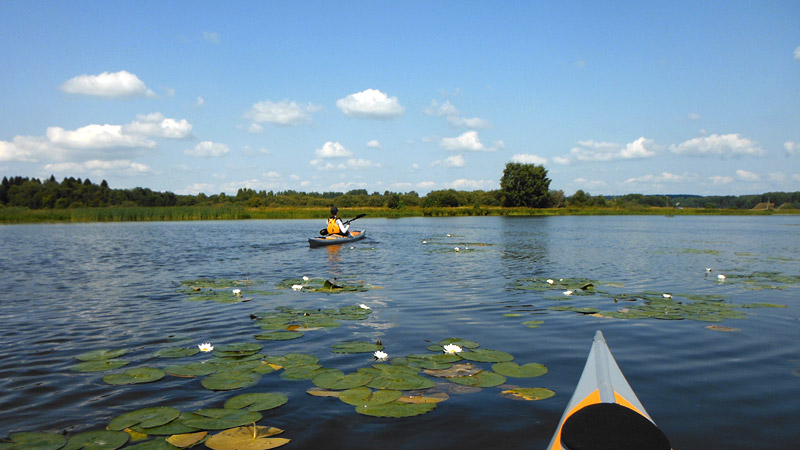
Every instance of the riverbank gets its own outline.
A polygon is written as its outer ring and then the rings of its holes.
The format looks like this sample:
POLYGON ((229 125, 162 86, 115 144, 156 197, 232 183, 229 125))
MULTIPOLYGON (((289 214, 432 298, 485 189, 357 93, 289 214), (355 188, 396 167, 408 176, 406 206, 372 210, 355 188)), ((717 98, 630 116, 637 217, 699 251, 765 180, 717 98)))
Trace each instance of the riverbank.
MULTIPOLYGON (((267 207, 251 208, 229 205, 213 206, 143 207, 104 207, 57 209, 32 209, 20 207, 0 208, 0 224, 40 223, 160 221, 222 220, 274 219, 325 219, 328 215, 327 209, 315 207, 267 207)), ((374 218, 479 216, 543 216, 576 215, 748 215, 800 214, 800 210, 788 209, 754 210, 732 209, 645 207, 629 208, 597 207, 575 208, 547 208, 457 207, 428 208, 414 207, 397 209, 383 208, 342 208, 343 219, 364 213, 374 218)))

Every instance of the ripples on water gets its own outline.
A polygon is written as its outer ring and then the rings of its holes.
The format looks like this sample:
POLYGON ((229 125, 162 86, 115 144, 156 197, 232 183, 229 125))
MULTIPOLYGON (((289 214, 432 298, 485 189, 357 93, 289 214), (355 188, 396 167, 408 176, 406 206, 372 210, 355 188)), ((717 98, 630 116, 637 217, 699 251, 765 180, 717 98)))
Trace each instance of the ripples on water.
POLYGON ((616 358, 638 395, 676 448, 790 448, 797 445, 800 428, 800 362, 798 286, 752 291, 734 283, 721 284, 705 278, 705 267, 744 274, 762 270, 800 275, 800 218, 796 217, 598 217, 387 219, 362 219, 354 224, 368 227, 368 238, 348 248, 309 250, 304 239, 320 227, 319 221, 250 221, 0 226, 0 265, 3 275, 0 296, 0 438, 17 431, 76 432, 102 428, 116 415, 143 407, 165 405, 187 411, 218 406, 240 392, 271 391, 289 394, 289 404, 265 413, 261 423, 284 428, 293 448, 545 448, 582 369, 594 330, 603 329, 616 358), (366 322, 344 322, 340 328, 310 332, 297 341, 263 342, 267 354, 302 352, 319 356, 323 365, 349 371, 371 364, 371 355, 334 355, 328 350, 333 343, 351 339, 382 340, 391 356, 423 352, 428 344, 451 336, 478 341, 483 347, 507 351, 520 363, 537 362, 547 365, 550 373, 534 379, 508 379, 511 384, 554 389, 555 398, 536 402, 511 401, 498 396, 499 387, 453 397, 425 415, 402 420, 364 417, 337 400, 305 395, 312 383, 283 381, 276 375, 265 375, 257 386, 233 393, 205 391, 196 380, 169 377, 152 384, 116 387, 102 383, 102 373, 71 373, 75 354, 98 348, 130 348, 129 367, 166 365, 175 361, 152 356, 160 348, 210 341, 217 344, 250 341, 257 332, 248 315, 283 305, 314 308, 337 307, 362 303, 370 304, 374 312, 366 322), (748 318, 722 323, 743 330, 734 334, 708 331, 705 322, 605 319, 546 309, 555 303, 540 292, 511 289, 516 280, 531 278, 585 278, 625 284, 627 290, 700 294, 724 294, 731 303, 763 302, 785 304, 788 309, 747 309, 748 318), (351 277, 385 288, 337 295, 287 292, 238 304, 189 301, 177 291, 180 280, 216 278, 265 280, 268 285, 299 276, 351 277), (529 329, 520 322, 533 319, 544 320, 540 328, 529 329), (503 317, 508 312, 522 313, 524 317, 503 317))

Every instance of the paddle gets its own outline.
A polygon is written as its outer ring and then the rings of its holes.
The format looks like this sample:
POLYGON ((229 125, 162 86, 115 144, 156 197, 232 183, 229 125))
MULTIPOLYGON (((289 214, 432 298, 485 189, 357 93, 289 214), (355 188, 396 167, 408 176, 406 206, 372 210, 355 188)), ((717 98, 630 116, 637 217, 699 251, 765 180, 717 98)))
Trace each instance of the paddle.
MULTIPOLYGON (((355 220, 363 217, 368 215, 366 213, 362 213, 353 218, 343 222, 344 225, 348 224, 355 220)), ((320 230, 320 236, 324 236, 328 235, 327 228, 323 228, 325 229, 320 230)))

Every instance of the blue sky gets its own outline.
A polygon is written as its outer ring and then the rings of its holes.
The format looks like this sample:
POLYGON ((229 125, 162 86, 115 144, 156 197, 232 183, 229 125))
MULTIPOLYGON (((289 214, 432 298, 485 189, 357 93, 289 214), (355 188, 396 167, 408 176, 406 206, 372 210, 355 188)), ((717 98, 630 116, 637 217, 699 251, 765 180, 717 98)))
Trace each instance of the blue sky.
POLYGON ((497 189, 505 164, 511 161, 544 164, 552 186, 570 195, 580 188, 593 194, 660 193, 727 195, 800 190, 800 1, 728 2, 392 2, 30 1, 0 1, 0 174, 7 176, 106 179, 113 188, 145 187, 184 194, 235 192, 242 186, 258 190, 427 192, 438 189, 497 189))

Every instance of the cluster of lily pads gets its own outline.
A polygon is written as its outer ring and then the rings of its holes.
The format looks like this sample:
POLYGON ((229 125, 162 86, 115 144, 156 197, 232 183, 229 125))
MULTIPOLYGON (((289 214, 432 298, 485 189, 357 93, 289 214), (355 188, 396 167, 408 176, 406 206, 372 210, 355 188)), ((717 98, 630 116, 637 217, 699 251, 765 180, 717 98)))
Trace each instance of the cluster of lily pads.
POLYGON ((381 287, 371 285, 362 280, 350 280, 349 278, 341 279, 335 278, 331 280, 325 278, 304 276, 301 278, 295 278, 285 279, 276 284, 276 288, 283 290, 290 289, 296 291, 331 293, 354 292, 364 292, 373 289, 381 289, 381 287))
MULTIPOLYGON (((513 287, 517 289, 544 292, 547 299, 561 301, 571 300, 572 305, 555 305, 547 309, 558 311, 572 311, 580 314, 621 319, 692 320, 710 322, 720 322, 727 319, 743 319, 748 317, 743 310, 754 308, 786 308, 784 304, 760 303, 733 304, 725 301, 726 297, 722 295, 704 294, 681 294, 661 292, 625 292, 623 284, 578 278, 558 279, 534 279, 518 280, 513 287), (598 298, 608 300, 604 304, 598 298)), ((720 282, 740 279, 735 275, 724 278, 714 278, 720 282)), ((527 321, 525 325, 532 326, 527 321)))
POLYGON ((251 319, 255 319, 255 324, 266 332, 254 336, 258 340, 288 340, 302 337, 304 332, 313 331, 326 328, 335 328, 340 326, 342 320, 366 320, 371 312, 371 308, 363 304, 356 306, 346 306, 336 309, 301 309, 284 306, 277 307, 274 311, 260 312, 251 315, 251 319))
POLYGON ((424 239, 420 242, 424 245, 429 246, 429 251, 432 253, 472 252, 481 251, 486 247, 493 245, 493 244, 475 242, 466 242, 461 240, 462 236, 447 234, 444 236, 436 236, 424 239))
POLYGON ((273 290, 264 289, 264 282, 247 278, 243 280, 219 279, 212 279, 200 278, 202 279, 184 280, 180 282, 181 288, 177 291, 183 294, 193 301, 212 301, 220 303, 236 303, 245 302, 253 300, 253 295, 276 295, 280 293, 273 290))

